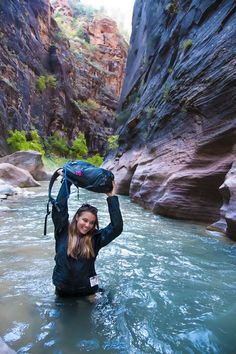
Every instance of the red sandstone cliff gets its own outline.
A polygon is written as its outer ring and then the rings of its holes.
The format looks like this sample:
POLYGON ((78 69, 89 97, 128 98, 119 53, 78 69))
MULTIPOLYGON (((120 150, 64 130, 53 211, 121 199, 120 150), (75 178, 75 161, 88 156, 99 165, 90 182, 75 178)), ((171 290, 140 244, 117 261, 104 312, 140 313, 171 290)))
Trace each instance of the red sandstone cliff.
MULTIPOLYGON (((124 67, 126 59, 127 45, 120 36, 115 23, 107 19, 103 21, 109 29, 108 37, 112 34, 115 45, 111 47, 100 44, 93 46, 79 38, 66 38, 53 17, 54 11, 48 0, 39 0, 32 2, 16 2, 11 0, 6 3, 0 2, 0 37, 1 41, 0 54, 0 68, 1 72, 0 83, 0 154, 4 155, 8 150, 6 144, 7 131, 11 129, 26 130, 37 129, 41 136, 47 136, 56 131, 70 139, 74 139, 79 132, 84 132, 90 153, 105 153, 107 142, 107 137, 113 133, 113 122, 119 94, 124 74, 124 67), (40 91, 35 88, 38 78, 54 75, 56 79, 56 87, 50 86, 40 91), (88 98, 93 105, 83 104, 88 102, 88 98), (113 62, 115 66, 113 70, 113 62)), ((70 23, 73 19, 73 13, 66 0, 56 0, 55 5, 58 14, 61 10, 63 21, 70 23)), ((101 19, 96 26, 96 21, 91 24, 93 31, 99 32, 101 27, 101 19)), ((90 25, 84 25, 84 33, 87 37, 87 41, 93 40, 87 29, 90 25)))

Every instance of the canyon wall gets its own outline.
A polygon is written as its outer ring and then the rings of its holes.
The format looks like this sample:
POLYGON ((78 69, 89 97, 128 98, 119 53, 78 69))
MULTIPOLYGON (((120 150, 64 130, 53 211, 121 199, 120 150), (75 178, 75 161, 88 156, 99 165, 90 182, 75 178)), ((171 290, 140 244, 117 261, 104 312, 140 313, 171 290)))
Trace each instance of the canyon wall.
MULTIPOLYGON (((209 223, 215 222, 220 218, 223 199, 220 189, 235 159, 236 128, 236 94, 235 90, 236 76, 235 68, 236 64, 235 50, 236 46, 236 5, 234 0, 223 1, 219 0, 204 1, 188 0, 170 1, 136 0, 133 18, 133 26, 124 84, 121 95, 120 106, 119 148, 104 165, 115 173, 118 192, 130 196, 131 200, 158 214, 174 218, 194 220, 209 223)), ((236 239, 236 213, 231 206, 231 211, 224 221, 218 229, 225 232, 230 223, 230 236, 236 239)), ((225 205, 235 204, 228 201, 236 194, 230 189, 231 183, 227 187, 228 192, 225 205)))
POLYGON ((54 17, 54 11, 61 12, 63 21, 69 23, 76 20, 66 0, 56 0, 54 9, 48 0, 22 1, 21 2, 10 0, 6 2, 0 2, 0 142, 0 156, 9 152, 6 142, 8 130, 37 130, 41 137, 46 137, 56 132, 70 141, 74 139, 82 131, 85 135, 90 154, 98 153, 103 154, 107 147, 107 139, 113 132, 114 118, 123 78, 128 46, 119 33, 116 23, 108 18, 99 20, 93 19, 85 26, 84 33, 87 37, 87 42, 75 35, 72 39, 63 34, 54 17), (112 38, 104 43, 103 36, 112 38), (98 37, 103 30, 102 38, 98 37), (93 44, 89 45, 90 39, 93 44))

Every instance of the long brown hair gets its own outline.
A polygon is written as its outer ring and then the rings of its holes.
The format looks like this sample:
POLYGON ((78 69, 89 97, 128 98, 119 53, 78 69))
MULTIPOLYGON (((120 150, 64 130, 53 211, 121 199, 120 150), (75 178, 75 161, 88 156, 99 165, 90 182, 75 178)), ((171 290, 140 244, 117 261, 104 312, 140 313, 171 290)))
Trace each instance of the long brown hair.
POLYGON ((88 204, 83 204, 77 211, 74 216, 69 226, 68 235, 69 233, 67 251, 67 255, 75 259, 77 259, 79 255, 86 258, 95 257, 95 255, 92 244, 92 234, 95 228, 99 229, 97 214, 97 208, 94 207, 88 204), (85 235, 83 237, 79 236, 79 233, 77 227, 77 218, 84 212, 90 212, 96 217, 94 226, 92 230, 91 230, 85 235))

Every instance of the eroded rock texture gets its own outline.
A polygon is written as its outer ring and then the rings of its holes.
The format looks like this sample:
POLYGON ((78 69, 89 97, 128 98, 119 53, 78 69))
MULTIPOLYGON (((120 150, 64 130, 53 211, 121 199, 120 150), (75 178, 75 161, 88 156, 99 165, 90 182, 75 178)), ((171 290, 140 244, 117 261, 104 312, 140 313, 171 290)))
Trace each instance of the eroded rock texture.
MULTIPOLYGON (((112 129, 119 91, 123 77, 121 71, 105 70, 103 66, 95 65, 95 55, 99 55, 100 51, 99 45, 92 51, 85 43, 81 45, 72 44, 63 35, 53 17, 53 9, 50 4, 49 0, 25 1, 0 1, 0 39, 1 43, 0 50, 0 156, 4 155, 9 152, 6 143, 8 129, 26 130, 37 129, 40 135, 44 137, 56 132, 72 141, 81 132, 85 133, 88 147, 91 154, 98 152, 102 155, 106 148, 107 137, 112 134, 112 129), (43 90, 37 89, 38 79, 54 75, 56 79, 56 88, 49 84, 43 90), (87 100, 91 99, 97 103, 96 109, 83 109, 75 102, 87 100)), ((121 38, 114 22, 109 28, 109 33, 114 30, 113 35, 117 44, 116 48, 110 48, 106 44, 106 50, 110 52, 109 62, 117 62, 117 51, 121 51, 124 56, 119 58, 124 67, 128 46, 121 38)), ((57 11, 62 11, 62 15, 67 17, 67 21, 73 21, 72 12, 66 0, 56 0, 55 5, 57 11)), ((103 65, 107 66, 107 62, 103 65)))
POLYGON ((235 89, 236 77, 236 59, 235 55, 236 41, 236 5, 234 0, 222 1, 217 0, 207 1, 171 1, 137 0, 135 6, 131 44, 127 62, 126 75, 120 101, 120 118, 124 120, 120 129, 119 148, 112 160, 108 161, 104 166, 113 170, 116 176, 118 192, 130 195, 131 199, 144 207, 165 216, 209 222, 215 221, 219 218, 222 198, 219 188, 223 183, 226 175, 235 159, 234 148, 236 139, 236 93, 235 89))
POLYGON ((220 191, 222 196, 223 202, 222 206, 220 210, 220 214, 221 216, 219 220, 208 227, 208 229, 222 232, 226 234, 231 238, 236 241, 236 162, 234 162, 231 168, 227 174, 224 183, 220 187, 220 191))

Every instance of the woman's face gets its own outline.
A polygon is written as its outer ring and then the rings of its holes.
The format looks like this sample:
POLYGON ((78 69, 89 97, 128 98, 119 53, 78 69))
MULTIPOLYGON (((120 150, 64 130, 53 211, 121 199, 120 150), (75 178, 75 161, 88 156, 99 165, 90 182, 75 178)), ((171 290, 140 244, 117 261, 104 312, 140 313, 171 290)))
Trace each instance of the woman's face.
POLYGON ((96 216, 90 212, 89 211, 85 211, 80 214, 80 215, 76 217, 77 224, 77 228, 80 234, 85 235, 94 228, 96 220, 96 216))

